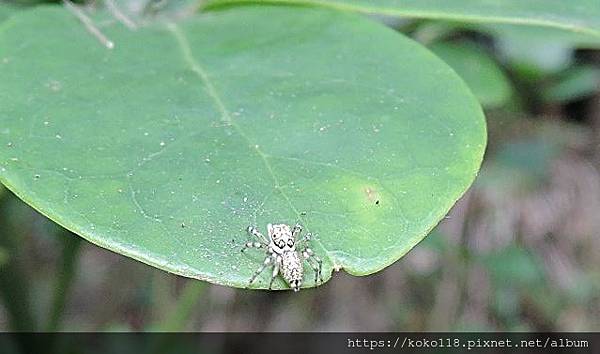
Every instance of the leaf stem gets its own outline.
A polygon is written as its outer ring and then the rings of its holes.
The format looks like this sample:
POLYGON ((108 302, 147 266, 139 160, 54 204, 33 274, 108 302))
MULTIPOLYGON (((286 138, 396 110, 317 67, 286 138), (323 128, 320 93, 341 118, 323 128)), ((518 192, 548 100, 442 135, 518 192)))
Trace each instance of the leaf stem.
POLYGON ((53 300, 48 320, 45 329, 51 332, 59 330, 67 297, 76 273, 78 257, 82 238, 66 230, 59 235, 63 246, 60 269, 58 271, 53 300))
POLYGON ((18 256, 19 250, 19 240, 21 233, 17 232, 15 226, 11 221, 10 215, 13 198, 4 198, 0 202, 0 245, 8 251, 8 259, 6 263, 0 267, 0 297, 3 301, 8 314, 9 324, 12 331, 33 331, 37 328, 31 309, 30 303, 28 278, 25 274, 18 256))
POLYGON ((182 292, 178 300, 170 317, 166 319, 164 323, 158 327, 160 331, 170 332, 181 331, 185 328, 191 316, 194 307, 207 287, 205 282, 194 280, 189 280, 182 292))

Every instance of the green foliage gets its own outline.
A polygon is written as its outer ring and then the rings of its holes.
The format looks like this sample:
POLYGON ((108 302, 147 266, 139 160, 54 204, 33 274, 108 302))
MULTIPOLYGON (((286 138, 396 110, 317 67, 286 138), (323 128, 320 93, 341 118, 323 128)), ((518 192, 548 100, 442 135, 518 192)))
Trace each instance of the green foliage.
POLYGON ((450 66, 462 77, 484 107, 489 108, 497 107, 505 104, 510 98, 512 91, 510 84, 507 78, 493 58, 482 48, 473 44, 467 43, 444 43, 440 42, 432 45, 430 49, 450 66))
MULTIPOLYGON (((542 79, 549 74, 556 74, 572 66, 575 48, 600 48, 600 6, 593 0, 582 0, 566 2, 559 0, 546 1, 538 3, 518 0, 503 1, 501 6, 489 1, 387 0, 370 1, 350 0, 209 0, 204 7, 210 9, 242 4, 297 4, 330 7, 341 10, 388 16, 396 16, 406 19, 428 19, 424 26, 418 26, 420 30, 415 33, 415 38, 427 44, 437 37, 444 37, 461 30, 475 31, 493 36, 497 50, 497 58, 510 68, 518 79, 539 84, 538 80, 542 79)), ((473 53, 460 54, 456 49, 448 58, 443 58, 462 75, 486 108, 492 108, 500 106, 506 102, 505 96, 501 93, 498 79, 495 92, 498 96, 490 97, 488 89, 494 85, 478 78, 467 70, 462 70, 459 57, 473 57, 473 53)), ((488 59, 479 58, 483 66, 492 70, 488 59)), ((476 55, 485 56, 480 50, 476 55)), ((440 55, 444 55, 447 49, 443 49, 440 55)))
POLYGON ((12 14, 16 12, 16 8, 10 5, 2 3, 0 3, 0 23, 1 23, 11 16, 12 14))
POLYGON ((504 144, 497 149, 494 160, 507 168, 521 171, 525 173, 530 173, 538 177, 547 175, 550 163, 555 156, 560 150, 556 142, 546 141, 547 136, 536 139, 531 137, 522 140, 504 144))
POLYGON ((499 287, 514 286, 524 286, 542 283, 544 279, 544 274, 542 269, 540 260, 523 248, 516 246, 511 246, 499 251, 482 257, 482 262, 490 273, 494 284, 499 287))
POLYGON ((14 203, 9 203, 8 198, 2 198, 0 205, 0 259, 0 279, 0 297, 6 310, 6 317, 13 331, 31 331, 36 329, 36 323, 31 304, 30 291, 31 285, 29 282, 23 267, 24 260, 19 256, 22 254, 23 244, 22 240, 25 232, 21 226, 23 225, 23 204, 18 204, 19 208, 13 208, 14 203))
POLYGON ((495 25, 485 24, 478 27, 483 31, 494 36, 496 40, 499 56, 519 74, 527 80, 536 80, 550 74, 559 72, 569 67, 572 63, 575 48, 588 45, 594 41, 600 44, 600 38, 588 39, 588 36, 583 36, 579 33, 572 33, 549 28, 493 24, 495 25))
MULTIPOLYGON (((313 249, 324 259, 327 279, 332 268, 342 268, 357 276, 376 272, 404 255, 433 228, 472 182, 479 168, 487 136, 480 106, 464 84, 450 68, 418 44, 366 18, 323 9, 276 7, 243 7, 190 18, 179 23, 159 22, 131 31, 116 22, 101 29, 115 44, 114 50, 105 49, 66 9, 42 7, 13 16, 0 28, 0 51, 5 58, 0 67, 5 87, 0 96, 0 180, 18 196, 56 222, 96 244, 176 274, 242 288, 263 259, 261 254, 240 255, 239 249, 249 239, 244 230, 251 223, 264 230, 268 222, 302 223, 314 234, 313 249)), ((267 275, 254 286, 265 288, 267 275)), ((287 288, 280 280, 275 287, 287 288)))
POLYGON ((548 133, 538 136, 529 136, 523 139, 504 143, 497 147, 496 151, 489 158, 487 167, 483 172, 477 182, 481 185, 485 185, 491 188, 500 189, 514 189, 522 191, 529 190, 543 183, 547 177, 550 169, 550 164, 562 150, 559 137, 552 133, 548 133))
POLYGON ((546 87, 542 93, 542 96, 545 100, 555 102, 567 102, 593 95, 597 91, 600 86, 600 69, 594 66, 583 65, 572 67, 559 75, 552 84, 546 87))
POLYGON ((65 302, 77 268, 77 261, 81 244, 81 238, 68 232, 61 230, 58 236, 62 244, 62 252, 61 267, 58 272, 53 300, 52 307, 45 330, 50 332, 54 332, 60 329, 60 324, 62 316, 64 312, 65 302))
POLYGON ((205 6, 209 8, 227 5, 247 3, 280 4, 306 4, 330 7, 342 10, 355 11, 364 13, 415 18, 425 18, 458 21, 469 23, 502 23, 539 26, 559 28, 600 38, 600 7, 597 0, 574 0, 570 1, 556 0, 535 1, 509 0, 502 0, 500 6, 499 2, 482 0, 457 0, 451 1, 429 0, 375 0, 371 1, 357 0, 209 0, 205 6))
POLYGON ((501 54, 506 60, 517 63, 522 62, 537 66, 545 72, 551 72, 559 70, 571 64, 572 56, 574 49, 578 48, 591 49, 600 48, 600 37, 578 32, 573 32, 552 28, 529 26, 522 26, 503 24, 481 24, 476 26, 482 31, 494 37, 497 42, 501 54))
POLYGON ((0 247, 0 269, 9 261, 9 257, 10 257, 7 250, 4 248, 0 247))
MULTIPOLYGON (((138 25, 131 32, 114 11, 103 11, 107 1, 90 1, 80 8, 117 46, 106 50, 59 1, 17 0, 0 4, 0 180, 34 207, 98 245, 156 266, 152 268, 97 249, 39 216, 0 185, 0 294, 6 326, 13 330, 177 330, 210 328, 290 330, 336 329, 336 314, 350 307, 360 323, 378 323, 385 330, 587 330, 596 326, 600 288, 595 217, 598 177, 590 156, 598 143, 589 131, 599 110, 590 98, 598 92, 597 53, 585 49, 600 49, 598 5, 592 1, 374 0, 212 0, 201 14, 196 0, 114 0, 114 4, 138 25), (247 225, 299 221, 317 235, 312 246, 325 261, 326 276, 335 265, 358 275, 374 272, 402 256, 439 220, 477 171, 485 133, 479 108, 461 81, 423 46, 455 70, 489 113, 491 144, 476 185, 438 229, 434 229, 413 253, 365 286, 339 277, 327 291, 306 291, 288 296, 256 292, 237 292, 190 279, 185 281, 160 269, 221 284, 243 287, 264 257, 259 253, 240 254, 247 225), (368 20, 381 22, 415 39, 420 45, 368 20), (77 267, 80 244, 87 258, 77 267), (32 7, 45 3, 53 4, 26 14, 32 7), (375 15, 363 18, 342 12, 375 15), (258 313, 263 327, 254 327, 258 313)), ((156 342, 162 352, 182 343, 156 342)), ((267 271, 256 287, 263 288, 269 275, 267 271)))

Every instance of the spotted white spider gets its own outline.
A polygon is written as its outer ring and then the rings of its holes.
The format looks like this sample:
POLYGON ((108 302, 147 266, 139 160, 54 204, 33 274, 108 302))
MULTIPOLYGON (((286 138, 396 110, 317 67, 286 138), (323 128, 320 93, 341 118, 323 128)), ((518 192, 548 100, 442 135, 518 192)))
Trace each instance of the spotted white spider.
POLYGON ((272 275, 269 285, 270 290, 274 280, 280 273, 289 286, 295 291, 299 290, 302 284, 304 271, 303 266, 303 259, 307 262, 315 272, 315 285, 319 279, 322 284, 323 281, 321 273, 322 269, 322 262, 306 244, 311 238, 311 234, 307 233, 301 240, 295 241, 302 231, 302 226, 298 223, 292 228, 285 224, 267 224, 268 235, 268 239, 253 226, 247 228, 248 233, 257 238, 259 242, 247 242, 243 248, 242 252, 249 248, 264 248, 267 255, 262 265, 253 275, 248 284, 249 287, 258 276, 270 265, 273 267, 272 275), (300 244, 302 248, 297 248, 300 244))

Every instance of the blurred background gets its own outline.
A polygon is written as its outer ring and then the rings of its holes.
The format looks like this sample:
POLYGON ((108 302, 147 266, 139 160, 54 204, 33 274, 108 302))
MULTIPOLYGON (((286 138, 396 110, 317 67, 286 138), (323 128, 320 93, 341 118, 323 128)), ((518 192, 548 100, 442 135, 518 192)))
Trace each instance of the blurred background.
MULTIPOLYGON (((242 290, 199 282, 172 275, 93 245, 53 224, 0 186, 0 330, 55 330, 78 331, 113 330, 268 331, 449 331, 453 330, 510 331, 600 331, 600 40, 547 28, 384 18, 373 18, 427 45, 461 75, 485 108, 489 132, 488 150, 478 179, 437 228, 405 257, 377 274, 365 277, 352 277, 341 271, 323 286, 294 293, 242 290)), ((181 2, 124 0, 125 11, 134 12, 149 4, 156 10, 187 14, 198 5, 191 1, 181 2)), ((84 4, 90 9, 98 5, 92 2, 84 4)))

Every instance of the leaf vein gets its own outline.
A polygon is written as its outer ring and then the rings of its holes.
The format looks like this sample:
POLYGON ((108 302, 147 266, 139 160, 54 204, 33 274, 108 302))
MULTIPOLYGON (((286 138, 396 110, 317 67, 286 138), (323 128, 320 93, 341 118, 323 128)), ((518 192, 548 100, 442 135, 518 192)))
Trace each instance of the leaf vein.
MULTIPOLYGON (((302 215, 294 205, 289 197, 282 188, 276 175, 271 165, 268 160, 268 155, 261 150, 258 144, 253 144, 250 138, 244 132, 238 124, 233 120, 231 115, 212 82, 209 75, 198 60, 193 56, 189 42, 186 36, 175 23, 167 23, 168 30, 176 40, 179 46, 185 61, 190 67, 204 85, 207 93, 213 101, 221 116, 221 120, 233 128, 237 134, 241 136, 261 159, 268 173, 273 181, 275 188, 285 200, 298 219, 303 220, 302 215)), ((332 257, 329 252, 318 239, 314 239, 321 247, 326 254, 330 262, 334 263, 332 257)))

